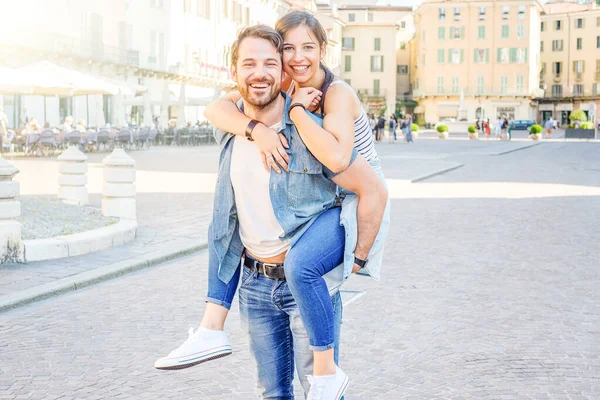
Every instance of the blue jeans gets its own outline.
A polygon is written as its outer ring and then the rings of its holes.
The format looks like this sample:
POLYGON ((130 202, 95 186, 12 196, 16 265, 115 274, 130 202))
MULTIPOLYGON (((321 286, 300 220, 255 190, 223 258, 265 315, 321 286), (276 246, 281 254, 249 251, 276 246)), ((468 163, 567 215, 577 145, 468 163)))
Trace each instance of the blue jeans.
POLYGON ((326 282, 322 277, 339 265, 343 263, 345 243, 345 230, 340 224, 341 207, 337 207, 328 210, 320 215, 309 229, 296 243, 285 257, 284 268, 289 289, 296 301, 310 340, 310 349, 320 351, 327 350, 334 347, 335 338, 334 333, 333 310, 331 304, 329 291, 326 282))
MULTIPOLYGON (((243 327, 249 336, 249 345, 257 370, 257 394, 261 399, 280 400, 294 399, 293 391, 294 365, 305 393, 309 391, 310 386, 305 375, 312 375, 313 355, 308 346, 309 339, 297 306, 286 281, 270 279, 244 267, 242 281, 239 291, 240 314, 243 327)), ((338 362, 340 333, 342 313, 342 301, 338 291, 330 300, 333 309, 334 333, 335 341, 334 354, 336 365, 338 362)))
MULTIPOLYGON (((334 343, 333 311, 329 299, 330 295, 325 280, 321 277, 343 262, 345 239, 345 230, 340 224, 341 208, 336 207, 323 212, 289 251, 286 256, 284 266, 289 289, 296 300, 301 311, 302 318, 309 333, 311 350, 326 350, 332 348, 334 343)), ((209 268, 207 301, 230 308, 239 282, 239 268, 229 284, 222 282, 218 277, 218 271, 209 268)))

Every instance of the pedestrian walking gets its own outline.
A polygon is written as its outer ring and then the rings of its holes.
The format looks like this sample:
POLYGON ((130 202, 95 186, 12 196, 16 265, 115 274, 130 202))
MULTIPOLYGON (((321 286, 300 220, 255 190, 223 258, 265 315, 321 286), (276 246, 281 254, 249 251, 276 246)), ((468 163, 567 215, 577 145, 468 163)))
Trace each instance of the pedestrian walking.
POLYGON ((489 140, 491 132, 490 123, 489 117, 484 123, 484 133, 487 140, 489 140))
POLYGON ((376 135, 376 128, 377 122, 374 117, 374 115, 372 112, 369 116, 369 122, 372 134, 375 135, 376 135))
POLYGON ((391 143, 396 142, 397 138, 396 135, 396 125, 397 123, 395 119, 394 120, 394 115, 390 115, 390 117, 388 121, 388 128, 389 142, 391 143), (393 142, 392 139, 392 134, 393 136, 393 142))
POLYGON ((544 126, 546 134, 545 137, 546 139, 550 139, 551 137, 552 131, 554 128, 554 121, 552 117, 550 117, 546 122, 544 126))
POLYGON ((407 114, 405 120, 405 125, 404 132, 403 132, 405 136, 406 142, 409 143, 413 142, 412 129, 412 118, 410 114, 407 114))
POLYGON ((503 122, 499 115, 495 122, 494 130, 495 136, 496 139, 500 139, 502 131, 502 128, 503 122))
POLYGON ((377 124, 376 141, 381 141, 382 138, 384 133, 385 125, 386 121, 382 114, 381 116, 380 114, 377 124))

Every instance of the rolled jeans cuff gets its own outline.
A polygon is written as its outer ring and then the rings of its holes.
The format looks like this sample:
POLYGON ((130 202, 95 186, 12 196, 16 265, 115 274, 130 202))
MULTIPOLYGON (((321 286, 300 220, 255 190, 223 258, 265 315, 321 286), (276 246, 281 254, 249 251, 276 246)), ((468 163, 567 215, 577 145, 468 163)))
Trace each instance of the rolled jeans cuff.
POLYGON ((226 302, 221 300, 209 297, 207 297, 206 296, 205 301, 227 308, 228 310, 231 309, 231 303, 226 302))
POLYGON ((333 342, 329 344, 324 346, 317 346, 309 345, 309 349, 312 351, 325 351, 331 349, 335 347, 335 342, 333 342))

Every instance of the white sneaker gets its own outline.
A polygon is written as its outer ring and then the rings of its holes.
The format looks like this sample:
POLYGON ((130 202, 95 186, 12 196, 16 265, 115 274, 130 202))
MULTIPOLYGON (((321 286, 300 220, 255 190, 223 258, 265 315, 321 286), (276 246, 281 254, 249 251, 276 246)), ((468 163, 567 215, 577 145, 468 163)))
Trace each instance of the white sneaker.
POLYGON ((349 377, 337 366, 335 375, 323 376, 313 376, 309 375, 307 376, 308 380, 311 385, 311 388, 308 394, 307 400, 338 400, 343 396, 349 385, 349 377))
POLYGON ((183 344, 173 351, 166 357, 161 358, 156 361, 154 367, 158 369, 173 370, 188 368, 201 363, 223 357, 231 354, 232 350, 227 337, 224 331, 214 330, 199 328, 195 332, 190 327, 188 339, 183 344))

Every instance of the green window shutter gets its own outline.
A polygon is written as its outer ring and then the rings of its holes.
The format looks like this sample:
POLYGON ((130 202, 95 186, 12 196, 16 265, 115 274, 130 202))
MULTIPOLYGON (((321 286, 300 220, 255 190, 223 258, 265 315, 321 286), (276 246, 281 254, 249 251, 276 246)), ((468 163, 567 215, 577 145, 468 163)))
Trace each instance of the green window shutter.
POLYGON ((486 48, 485 53, 485 62, 488 63, 489 63, 489 48, 486 48))
POLYGON ((501 61, 501 50, 499 47, 497 50, 497 62, 500 63, 501 61))
POLYGON ((443 27, 438 27, 438 39, 440 40, 444 40, 445 32, 445 28, 443 27))
POLYGON ((474 49, 474 54, 473 61, 476 62, 477 58, 477 49, 474 49))
POLYGON ((525 48, 524 51, 525 52, 524 55, 525 62, 528 62, 528 48, 525 48))
POLYGON ((486 33, 486 29, 485 25, 480 27, 481 29, 481 38, 484 39, 485 39, 486 33))
POLYGON ((372 55, 371 58, 370 71, 373 72, 374 68, 374 59, 372 55))
POLYGON ((451 49, 448 49, 448 63, 451 63, 452 61, 451 57, 452 53, 451 49))
POLYGON ((516 48, 510 48, 509 51, 509 61, 512 63, 516 61, 516 48))
POLYGON ((345 72, 350 72, 351 70, 351 56, 349 55, 345 55, 345 72))
POLYGON ((464 34, 465 28, 463 27, 465 26, 461 27, 460 34, 460 38, 463 39, 464 39, 464 34))
POLYGON ((443 64, 444 62, 444 50, 442 49, 438 49, 438 62, 439 64, 443 64))
POLYGON ((462 64, 464 60, 464 49, 461 49, 460 52, 460 63, 462 64))
POLYGON ((380 56, 381 58, 381 72, 384 72, 384 56, 380 56))

